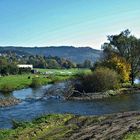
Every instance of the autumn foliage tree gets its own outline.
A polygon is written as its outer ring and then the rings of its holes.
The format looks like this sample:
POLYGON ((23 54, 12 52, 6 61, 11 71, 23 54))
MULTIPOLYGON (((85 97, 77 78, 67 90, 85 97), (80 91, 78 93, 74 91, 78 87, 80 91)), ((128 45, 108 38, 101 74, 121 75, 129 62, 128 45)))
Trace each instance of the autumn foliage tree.
POLYGON ((119 56, 115 54, 114 54, 110 55, 111 56, 105 58, 101 61, 96 63, 95 66, 96 64, 96 68, 99 67, 106 67, 112 69, 117 72, 120 76, 121 81, 124 82, 128 82, 130 79, 130 75, 131 69, 130 64, 126 62, 126 60, 122 57, 119 56))
POLYGON ((108 39, 109 43, 104 43, 103 48, 105 53, 108 55, 112 54, 112 52, 118 55, 119 56, 123 57, 126 61, 126 62, 130 64, 130 70, 131 68, 130 75, 132 85, 134 84, 134 80, 137 75, 139 71, 140 61, 140 39, 136 38, 135 36, 131 35, 129 30, 126 30, 117 35, 114 35, 108 36, 108 39))

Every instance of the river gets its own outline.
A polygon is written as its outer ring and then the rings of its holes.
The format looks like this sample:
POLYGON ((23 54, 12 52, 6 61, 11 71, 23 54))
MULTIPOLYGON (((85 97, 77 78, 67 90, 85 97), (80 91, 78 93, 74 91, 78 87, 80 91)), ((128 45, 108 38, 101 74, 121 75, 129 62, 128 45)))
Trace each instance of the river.
POLYGON ((23 100, 22 102, 17 105, 8 107, 0 108, 0 128, 8 128, 12 127, 12 120, 30 120, 43 114, 56 113, 71 113, 81 115, 99 115, 113 113, 138 110, 140 109, 140 94, 131 94, 118 96, 105 99, 90 101, 68 101, 56 98, 44 98, 40 100, 39 99, 47 90, 51 85, 46 85, 48 86, 43 86, 39 88, 35 89, 29 88, 18 90, 6 95, 0 94, 1 98, 4 97, 14 96, 15 97, 23 100))

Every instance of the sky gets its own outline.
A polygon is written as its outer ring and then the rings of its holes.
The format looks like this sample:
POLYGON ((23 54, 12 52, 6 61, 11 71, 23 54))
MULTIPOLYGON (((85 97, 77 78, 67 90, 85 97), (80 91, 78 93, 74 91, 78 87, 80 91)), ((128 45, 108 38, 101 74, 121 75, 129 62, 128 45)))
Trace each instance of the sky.
POLYGON ((140 0, 0 0, 0 46, 47 46, 58 46, 62 45, 69 46, 75 46, 80 47, 89 46, 96 49, 100 49, 102 44, 107 41, 107 35, 117 34, 126 29, 130 30, 132 34, 139 38, 140 38, 140 0))

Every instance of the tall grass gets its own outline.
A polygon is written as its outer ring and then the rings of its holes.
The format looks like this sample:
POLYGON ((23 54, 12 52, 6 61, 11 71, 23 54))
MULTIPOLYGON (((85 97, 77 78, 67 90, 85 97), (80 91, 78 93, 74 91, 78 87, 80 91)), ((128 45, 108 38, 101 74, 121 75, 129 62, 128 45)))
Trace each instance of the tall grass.
POLYGON ((32 78, 32 82, 30 86, 33 88, 35 88, 41 86, 42 83, 41 82, 40 78, 36 77, 34 78, 32 78))

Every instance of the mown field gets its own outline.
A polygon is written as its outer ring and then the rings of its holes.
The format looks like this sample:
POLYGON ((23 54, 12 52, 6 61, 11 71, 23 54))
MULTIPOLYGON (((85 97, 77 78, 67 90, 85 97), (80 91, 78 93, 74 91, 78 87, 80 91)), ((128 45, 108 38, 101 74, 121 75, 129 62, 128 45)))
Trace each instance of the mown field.
POLYGON ((32 81, 33 78, 37 78, 39 79, 41 84, 44 85, 44 84, 53 83, 59 81, 65 80, 71 78, 77 74, 84 72, 87 73, 91 71, 88 69, 70 69, 64 70, 58 69, 60 70, 52 69, 36 69, 41 73, 37 74, 28 74, 16 75, 12 75, 1 77, 0 78, 0 91, 12 91, 16 89, 20 89, 28 87, 31 85, 32 81), (43 73, 46 72, 45 74, 43 73))
POLYGON ((36 68, 36 70, 38 70, 40 72, 44 73, 45 72, 49 74, 60 75, 74 75, 78 73, 89 73, 90 71, 90 69, 80 69, 76 68, 70 69, 42 69, 36 68))

